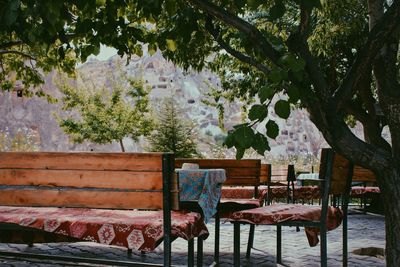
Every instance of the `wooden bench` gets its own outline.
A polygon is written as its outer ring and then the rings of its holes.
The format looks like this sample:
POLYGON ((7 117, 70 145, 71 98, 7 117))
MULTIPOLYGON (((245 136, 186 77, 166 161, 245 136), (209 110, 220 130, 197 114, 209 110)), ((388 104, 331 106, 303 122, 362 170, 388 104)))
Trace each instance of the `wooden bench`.
POLYGON ((269 164, 262 164, 261 169, 262 174, 261 177, 261 183, 267 186, 267 190, 266 199, 267 204, 271 204, 273 199, 285 198, 289 202, 291 198, 290 189, 290 183, 292 186, 292 190, 294 190, 294 183, 295 179, 294 166, 292 165, 284 166, 280 166, 276 167, 269 164))
POLYGON ((379 187, 375 186, 377 182, 375 174, 370 170, 364 168, 360 166, 355 166, 353 176, 352 183, 361 183, 361 186, 352 186, 350 194, 350 198, 359 198, 361 203, 360 203, 364 210, 365 211, 367 207, 367 198, 371 197, 372 199, 376 197, 380 192, 379 187))
MULTIPOLYGON (((49 232, 54 236, 67 236, 76 241, 89 240, 102 243, 122 246, 146 251, 154 249, 160 242, 164 240, 164 259, 163 266, 171 266, 171 242, 179 236, 188 240, 188 265, 193 266, 193 238, 198 237, 200 248, 203 235, 208 233, 200 214, 179 211, 178 179, 174 173, 174 155, 169 153, 92 153, 76 152, 70 153, 48 152, 0 152, 0 228, 2 232, 25 234, 32 238, 23 238, 22 243, 35 243, 34 237, 37 232, 49 232), (152 233, 147 235, 148 229, 152 233)), ((72 260, 101 264, 118 264, 112 261, 80 258, 75 258, 72 260)), ((51 255, 40 255, 44 258, 58 258, 51 255)), ((19 255, 19 257, 28 257, 33 255, 19 255)), ((202 258, 200 250, 197 255, 202 258)))
MULTIPOLYGON (((214 259, 215 263, 219 263, 219 241, 220 219, 222 217, 228 217, 230 213, 235 211, 257 207, 261 205, 263 201, 258 200, 258 188, 260 184, 260 176, 261 160, 255 159, 245 159, 241 160, 231 159, 191 159, 181 158, 175 160, 175 168, 181 168, 183 163, 193 163, 198 164, 200 169, 225 169, 226 173, 226 180, 223 184, 222 195, 230 193, 223 190, 240 190, 233 193, 232 197, 226 198, 222 197, 218 209, 219 211, 215 217, 215 244, 214 259), (248 188, 240 192, 242 187, 251 187, 251 194, 248 196, 248 188), (242 195, 243 191, 247 198, 236 197, 238 193, 242 195)), ((249 254, 253 243, 254 233, 254 226, 252 226, 249 233, 248 254, 249 254)))

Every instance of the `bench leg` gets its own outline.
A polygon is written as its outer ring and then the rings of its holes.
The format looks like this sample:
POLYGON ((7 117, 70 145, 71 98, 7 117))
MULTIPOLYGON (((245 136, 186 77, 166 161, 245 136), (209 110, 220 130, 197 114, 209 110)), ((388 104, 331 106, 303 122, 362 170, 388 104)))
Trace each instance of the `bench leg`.
POLYGON ((321 254, 321 267, 327 267, 327 238, 326 227, 324 226, 320 228, 320 242, 321 254))
POLYGON ((197 239, 197 265, 198 267, 202 267, 203 265, 203 237, 201 236, 200 235, 197 239))
POLYGON ((343 235, 342 239, 343 251, 343 260, 342 258, 343 263, 343 267, 347 267, 348 263, 348 246, 347 242, 348 238, 347 227, 348 226, 347 219, 347 206, 344 210, 343 226, 343 235))
POLYGON ((234 222, 234 267, 240 267, 240 222, 234 222))
POLYGON ((220 234, 220 219, 218 211, 217 214, 215 216, 215 234, 214 251, 214 262, 215 264, 219 264, 219 252, 220 234))
POLYGON ((282 235, 281 226, 279 225, 277 225, 277 263, 282 264, 282 235))
POLYGON ((188 267, 194 267, 194 239, 190 239, 189 241, 188 239, 188 267))
POLYGON ((249 259, 250 259, 251 251, 252 248, 254 243, 254 238, 255 226, 254 224, 250 224, 250 228, 248 241, 246 254, 246 258, 249 259))

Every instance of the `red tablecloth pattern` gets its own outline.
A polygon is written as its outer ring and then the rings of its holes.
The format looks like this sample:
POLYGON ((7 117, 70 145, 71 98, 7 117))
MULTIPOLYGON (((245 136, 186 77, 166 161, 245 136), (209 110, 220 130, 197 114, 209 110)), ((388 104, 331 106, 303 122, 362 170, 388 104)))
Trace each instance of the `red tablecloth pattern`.
MULTIPOLYGON (((285 222, 294 221, 319 221, 321 216, 321 207, 319 206, 292 204, 276 204, 249 210, 240 211, 233 213, 230 219, 232 221, 240 221, 258 225, 263 224, 272 225, 285 222)), ((343 219, 343 212, 338 208, 330 207, 328 208, 327 229, 328 231, 337 228, 341 223, 343 219)), ((319 228, 305 227, 305 230, 310 246, 316 246, 319 241, 318 236, 319 232, 319 228)))
MULTIPOLYGON (((38 229, 55 234, 71 237, 79 240, 96 242, 104 244, 121 246, 135 249, 143 251, 149 251, 154 250, 163 238, 163 219, 162 211, 103 210, 99 209, 67 208, 18 207, 0 206, 0 221, 38 229)), ((179 211, 171 213, 172 221, 172 225, 171 232, 173 237, 180 237, 188 240, 198 236, 208 237, 208 231, 204 222, 200 214, 192 212, 179 211)))
MULTIPOLYGON (((233 187, 229 188, 223 187, 222 189, 222 193, 221 198, 230 199, 250 199, 254 197, 254 187, 233 187)), ((287 186, 271 186, 270 189, 270 200, 285 199, 287 198, 287 186)), ((267 195, 268 191, 266 186, 260 186, 258 189, 258 200, 260 201, 260 205, 261 207, 267 195)))
POLYGON ((296 186, 294 189, 293 195, 295 200, 307 200, 320 199, 321 197, 321 192, 320 187, 316 186, 296 186))
POLYGON ((351 188, 351 191, 350 196, 353 197, 362 197, 369 194, 379 194, 380 192, 380 191, 379 187, 375 187, 369 186, 365 187, 361 186, 355 186, 351 188))

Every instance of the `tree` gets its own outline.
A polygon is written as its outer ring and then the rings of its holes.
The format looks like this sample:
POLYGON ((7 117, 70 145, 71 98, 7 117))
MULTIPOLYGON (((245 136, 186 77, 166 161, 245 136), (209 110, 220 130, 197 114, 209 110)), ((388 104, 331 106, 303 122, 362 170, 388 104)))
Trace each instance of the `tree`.
POLYGON ((171 98, 164 99, 164 101, 158 111, 159 117, 156 123, 155 130, 148 139, 149 143, 148 151, 158 152, 156 151, 167 152, 174 152, 176 158, 188 158, 201 156, 197 150, 197 146, 195 142, 194 130, 190 122, 186 121, 180 116, 180 112, 175 101, 171 98))
POLYGON ((152 129, 153 122, 149 115, 148 101, 148 90, 144 89, 142 83, 134 80, 128 80, 127 84, 123 85, 111 80, 112 89, 104 88, 100 89, 83 87, 73 87, 65 83, 60 86, 60 90, 64 95, 62 99, 63 106, 63 110, 74 111, 79 114, 78 118, 72 115, 66 116, 58 116, 59 125, 67 134, 71 136, 74 142, 81 143, 86 140, 99 144, 106 144, 115 141, 119 142, 122 152, 125 152, 125 147, 123 143, 123 138, 129 137, 135 141, 137 141, 139 137, 149 135, 152 129))
POLYGON ((268 149, 268 138, 275 138, 279 132, 275 122, 267 118, 272 96, 282 93, 288 95, 274 104, 275 113, 286 119, 290 113, 290 105, 295 104, 307 109, 313 122, 336 151, 355 163, 371 170, 376 174, 385 204, 386 224, 386 256, 387 266, 400 266, 400 148, 400 98, 399 65, 400 0, 347 0, 339 1, 327 0, 322 3, 318 0, 216 0, 100 1, 10 1, 3 0, 1 6, 0 49, 10 51, 14 42, 21 42, 30 48, 48 46, 60 52, 56 62, 63 62, 63 54, 74 53, 83 60, 89 54, 97 51, 100 43, 116 47, 121 55, 142 52, 137 46, 137 41, 148 43, 150 52, 160 49, 167 58, 184 67, 199 70, 207 66, 220 73, 223 79, 223 87, 234 92, 236 96, 260 100, 249 109, 249 121, 234 128, 226 142, 227 146, 236 146, 240 158, 246 149, 252 147, 262 154, 268 149), (364 125, 365 140, 359 139, 351 132, 347 123, 350 115, 364 125), (253 125, 268 120, 266 136, 253 130, 253 125), (382 138, 382 129, 386 124, 392 137, 390 143, 382 138))

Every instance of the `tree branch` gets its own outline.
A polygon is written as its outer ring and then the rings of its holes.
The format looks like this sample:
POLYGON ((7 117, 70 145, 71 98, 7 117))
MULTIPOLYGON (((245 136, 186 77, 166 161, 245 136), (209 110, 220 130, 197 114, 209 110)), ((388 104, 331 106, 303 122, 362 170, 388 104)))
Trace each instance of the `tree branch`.
POLYGON ((17 54, 30 59, 35 60, 37 59, 31 55, 28 54, 24 52, 16 50, 0 50, 0 55, 9 54, 17 54))
POLYGON ((320 97, 323 101, 327 102, 330 96, 329 91, 329 87, 327 83, 324 78, 324 75, 319 66, 318 60, 313 56, 309 50, 306 40, 308 35, 311 30, 310 22, 311 10, 306 8, 302 5, 300 5, 301 13, 300 19, 300 23, 296 32, 291 33, 287 41, 287 45, 290 51, 295 54, 299 54, 306 62, 306 70, 314 86, 316 92, 320 97))
POLYGON ((256 68, 260 71, 266 74, 270 73, 270 69, 266 66, 265 65, 258 62, 252 58, 244 54, 237 50, 233 49, 230 45, 223 41, 219 31, 214 27, 213 27, 211 19, 207 19, 206 25, 206 29, 213 37, 218 44, 230 54, 234 57, 243 62, 255 67, 256 68))
POLYGON ((6 49, 14 46, 17 45, 23 44, 24 43, 20 40, 15 40, 17 41, 11 41, 4 43, 0 44, 0 49, 6 49))
POLYGON ((378 21, 369 34, 367 42, 361 50, 357 54, 356 60, 354 62, 340 86, 338 87, 333 96, 335 105, 337 110, 342 109, 343 107, 352 96, 357 86, 363 79, 365 74, 368 70, 375 59, 376 55, 396 28, 400 26, 400 0, 394 0, 393 3, 382 18, 378 21))
POLYGON ((252 41, 255 47, 256 47, 268 58, 275 64, 279 66, 279 62, 280 54, 264 37, 256 27, 244 20, 235 15, 232 14, 220 7, 206 0, 186 0, 211 16, 235 28, 241 32, 246 34, 252 41))

